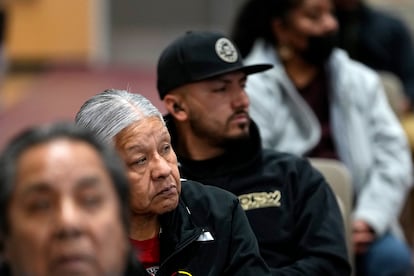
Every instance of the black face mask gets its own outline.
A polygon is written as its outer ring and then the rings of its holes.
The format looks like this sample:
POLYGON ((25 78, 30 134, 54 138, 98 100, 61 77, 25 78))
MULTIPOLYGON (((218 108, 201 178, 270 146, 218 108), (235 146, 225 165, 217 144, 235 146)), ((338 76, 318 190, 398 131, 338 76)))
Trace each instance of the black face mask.
POLYGON ((337 33, 320 36, 308 36, 308 48, 303 51, 300 54, 304 60, 311 64, 319 66, 323 64, 327 61, 336 45, 337 45, 337 33))

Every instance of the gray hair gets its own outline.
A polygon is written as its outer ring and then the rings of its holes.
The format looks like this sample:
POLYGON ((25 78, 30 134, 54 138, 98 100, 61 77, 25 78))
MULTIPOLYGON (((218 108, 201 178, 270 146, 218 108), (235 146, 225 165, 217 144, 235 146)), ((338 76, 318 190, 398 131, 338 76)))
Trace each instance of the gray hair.
POLYGON ((124 90, 108 89, 99 94, 95 95, 84 103, 76 115, 75 120, 76 123, 93 131, 101 139, 106 142, 111 142, 114 137, 125 128, 129 126, 133 123, 148 117, 157 117, 165 125, 162 114, 149 100, 142 95, 128 92, 124 90))

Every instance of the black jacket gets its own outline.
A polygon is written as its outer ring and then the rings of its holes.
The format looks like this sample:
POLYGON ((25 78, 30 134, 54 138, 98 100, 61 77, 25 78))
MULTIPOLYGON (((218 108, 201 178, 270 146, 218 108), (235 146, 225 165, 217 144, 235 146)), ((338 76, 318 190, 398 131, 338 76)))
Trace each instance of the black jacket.
MULTIPOLYGON (((320 173, 312 167, 306 159, 270 150, 262 150, 258 131, 256 125, 252 122, 250 139, 234 143, 226 154, 209 160, 199 161, 192 161, 179 156, 180 168, 182 176, 228 190, 238 196, 259 242, 259 246, 262 256, 271 268, 274 275, 350 275, 350 265, 348 261, 343 222, 340 211, 334 194, 320 173)), ((176 144, 177 134, 172 120, 167 115, 166 119, 172 138, 173 148, 176 144)))
POLYGON ((183 180, 179 206, 173 211, 161 216, 160 252, 161 264, 157 275, 209 275, 213 276, 224 275, 271 275, 267 266, 260 255, 257 242, 244 212, 239 203, 238 199, 233 194, 215 187, 206 186, 196 182, 183 180))

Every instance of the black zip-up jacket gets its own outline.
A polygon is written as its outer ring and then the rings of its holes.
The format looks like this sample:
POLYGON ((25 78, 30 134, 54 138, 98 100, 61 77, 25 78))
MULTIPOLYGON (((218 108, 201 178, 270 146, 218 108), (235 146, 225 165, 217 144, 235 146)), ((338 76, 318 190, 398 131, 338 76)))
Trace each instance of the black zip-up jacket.
POLYGON ((183 275, 202 276, 209 275, 213 276, 224 275, 271 275, 268 267, 260 255, 257 241, 244 212, 240 205, 237 197, 230 193, 221 189, 204 185, 193 181, 182 180, 182 186, 179 204, 175 210, 161 216, 160 253, 161 265, 156 275, 183 275))
MULTIPOLYGON (((215 186, 228 190, 238 196, 257 238, 261 254, 264 259, 271 268, 273 275, 332 275, 336 276, 350 275, 351 269, 348 258, 342 217, 334 194, 320 173, 312 167, 306 159, 289 154, 262 149, 257 126, 252 122, 251 127, 250 139, 232 143, 227 153, 223 155, 212 159, 201 161, 188 160, 177 154, 180 165, 181 175, 189 179, 197 180, 204 184, 215 186)), ((177 143, 177 134, 171 117, 168 114, 165 118, 172 137, 173 148, 177 143)))

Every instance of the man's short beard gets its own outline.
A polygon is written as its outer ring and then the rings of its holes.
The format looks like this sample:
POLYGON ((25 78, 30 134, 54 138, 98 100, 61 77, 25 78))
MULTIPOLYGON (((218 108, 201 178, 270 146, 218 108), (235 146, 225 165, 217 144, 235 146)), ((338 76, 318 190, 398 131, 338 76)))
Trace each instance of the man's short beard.
POLYGON ((237 147, 237 145, 242 144, 243 144, 248 141, 250 136, 248 132, 247 133, 243 133, 243 134, 236 137, 232 137, 224 139, 223 140, 220 144, 219 146, 223 148, 237 147))
POLYGON ((195 136, 196 136, 207 141, 208 144, 215 147, 226 148, 232 146, 236 143, 242 143, 249 139, 250 134, 249 129, 250 123, 241 123, 238 127, 243 131, 240 135, 232 137, 228 137, 220 136, 216 135, 216 133, 209 131, 208 127, 204 127, 203 125, 200 125, 200 120, 193 118, 190 122, 190 126, 195 136))

